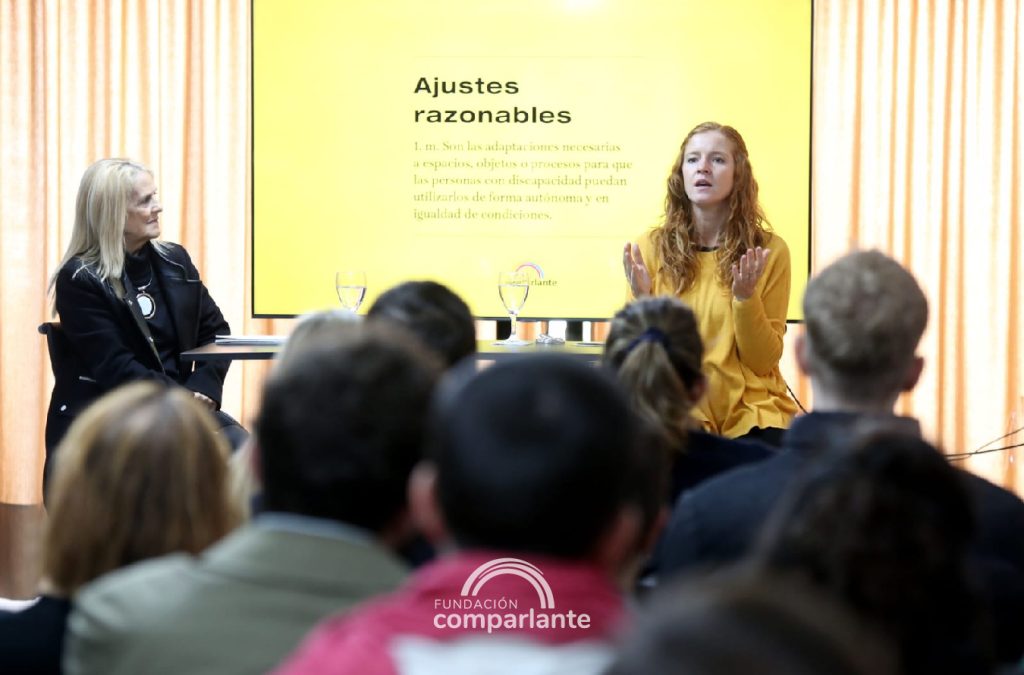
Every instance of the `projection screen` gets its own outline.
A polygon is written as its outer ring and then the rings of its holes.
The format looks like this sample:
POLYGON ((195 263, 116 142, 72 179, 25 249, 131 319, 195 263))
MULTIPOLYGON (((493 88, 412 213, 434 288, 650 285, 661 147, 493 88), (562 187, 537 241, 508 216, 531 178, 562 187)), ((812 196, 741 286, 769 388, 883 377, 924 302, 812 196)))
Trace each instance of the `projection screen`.
POLYGON ((811 1, 733 0, 706 3, 683 0, 313 0, 253 0, 253 304, 255 316, 289 316, 338 305, 333 276, 340 269, 365 269, 369 288, 363 311, 386 288, 410 279, 433 279, 453 287, 479 317, 505 317, 496 286, 499 271, 522 268, 532 277, 523 318, 608 318, 627 298, 621 263, 622 244, 658 224, 662 212, 668 171, 688 130, 706 119, 733 125, 745 136, 768 220, 790 245, 793 275, 790 318, 797 319, 808 270, 811 118, 811 1))

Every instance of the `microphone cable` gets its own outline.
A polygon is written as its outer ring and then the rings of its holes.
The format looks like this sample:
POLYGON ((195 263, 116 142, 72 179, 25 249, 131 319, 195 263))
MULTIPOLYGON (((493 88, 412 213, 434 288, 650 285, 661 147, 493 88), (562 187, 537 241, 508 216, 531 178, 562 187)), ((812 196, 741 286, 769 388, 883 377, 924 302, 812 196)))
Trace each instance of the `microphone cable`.
POLYGON ((959 461, 977 455, 1006 451, 1024 447, 1024 443, 1020 443, 993 448, 985 449, 992 444, 1007 438, 1024 430, 1024 426, 1015 429, 982 445, 973 451, 960 453, 953 453, 945 456, 951 461, 959 461))

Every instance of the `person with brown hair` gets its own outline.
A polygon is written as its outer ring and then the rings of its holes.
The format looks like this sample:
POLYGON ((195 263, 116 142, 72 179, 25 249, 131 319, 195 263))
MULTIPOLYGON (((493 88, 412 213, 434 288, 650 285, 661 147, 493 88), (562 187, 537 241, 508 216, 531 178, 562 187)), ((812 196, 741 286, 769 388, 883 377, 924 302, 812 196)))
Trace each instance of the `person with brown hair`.
POLYGON ((605 675, 732 675, 736 673, 755 673, 762 675, 893 675, 900 673, 892 649, 885 637, 858 621, 857 617, 806 583, 773 573, 732 570, 723 574, 695 577, 665 588, 644 609, 618 651, 616 659, 605 675))
POLYGON ((709 394, 693 411, 706 430, 731 438, 749 435, 777 444, 797 409, 779 369, 790 291, 790 261, 788 248, 780 236, 771 232, 758 199, 758 189, 744 140, 735 128, 707 121, 688 132, 669 175, 663 223, 645 234, 638 243, 624 245, 623 264, 632 297, 667 294, 679 297, 695 310, 702 338, 708 348, 703 367, 709 382, 709 394))
POLYGON ((917 436, 874 430, 853 440, 847 450, 823 458, 793 485, 769 519, 752 558, 756 567, 795 576, 821 589, 892 640, 899 653, 902 673, 907 675, 939 673, 968 675, 992 672, 992 660, 987 618, 968 566, 968 553, 976 525, 965 475, 949 463, 936 448, 917 436))
POLYGON ((634 409, 656 432, 668 452, 671 469, 669 503, 674 503, 679 494, 713 476, 738 466, 770 457, 773 453, 770 447, 758 442, 729 439, 701 430, 690 413, 706 394, 707 380, 701 371, 704 349, 694 312, 680 300, 667 296, 641 298, 628 304, 613 317, 602 361, 614 371, 627 392, 634 409))
POLYGON ((412 536, 406 490, 410 472, 421 456, 430 398, 441 371, 440 362, 415 341, 390 327, 330 320, 291 344, 289 354, 273 367, 265 383, 252 441, 262 488, 262 511, 195 560, 174 556, 146 562, 108 575, 81 592, 68 624, 65 670, 66 674, 261 673, 272 669, 318 620, 396 587, 405 577, 408 567, 395 553, 412 536))
POLYGON ((227 445, 218 434, 212 419, 185 389, 166 389, 154 383, 131 383, 102 397, 75 420, 61 444, 61 462, 57 465, 48 512, 43 561, 43 596, 32 608, 0 620, 0 659, 4 672, 59 673, 65 625, 75 595, 81 587, 106 573, 142 560, 177 552, 195 555, 228 533, 238 520, 227 492, 227 445))

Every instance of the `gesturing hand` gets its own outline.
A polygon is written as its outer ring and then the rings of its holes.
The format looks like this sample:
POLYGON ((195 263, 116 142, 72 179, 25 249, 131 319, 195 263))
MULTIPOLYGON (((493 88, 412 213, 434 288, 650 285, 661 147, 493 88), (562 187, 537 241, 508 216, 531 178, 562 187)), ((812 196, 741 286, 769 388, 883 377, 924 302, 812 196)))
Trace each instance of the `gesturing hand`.
POLYGON ((637 298, 651 294, 652 287, 651 277, 642 257, 640 249, 637 244, 626 243, 623 250, 623 266, 625 275, 629 283, 633 296, 637 298))
POLYGON ((756 285, 764 270, 770 249, 758 247, 754 249, 748 249, 742 256, 738 262, 732 265, 732 292, 736 299, 743 301, 747 300, 754 292, 756 285))

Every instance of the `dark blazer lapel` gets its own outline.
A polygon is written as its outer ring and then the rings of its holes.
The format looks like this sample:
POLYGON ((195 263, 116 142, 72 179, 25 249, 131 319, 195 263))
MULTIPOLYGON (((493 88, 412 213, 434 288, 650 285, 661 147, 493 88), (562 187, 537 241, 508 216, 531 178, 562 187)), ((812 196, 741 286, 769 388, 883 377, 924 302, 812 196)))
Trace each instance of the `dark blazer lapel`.
POLYGON ((197 329, 199 279, 189 279, 188 270, 184 265, 171 258, 169 253, 154 249, 155 254, 152 258, 165 303, 169 306, 170 313, 178 343, 178 353, 195 347, 195 333, 197 329))

